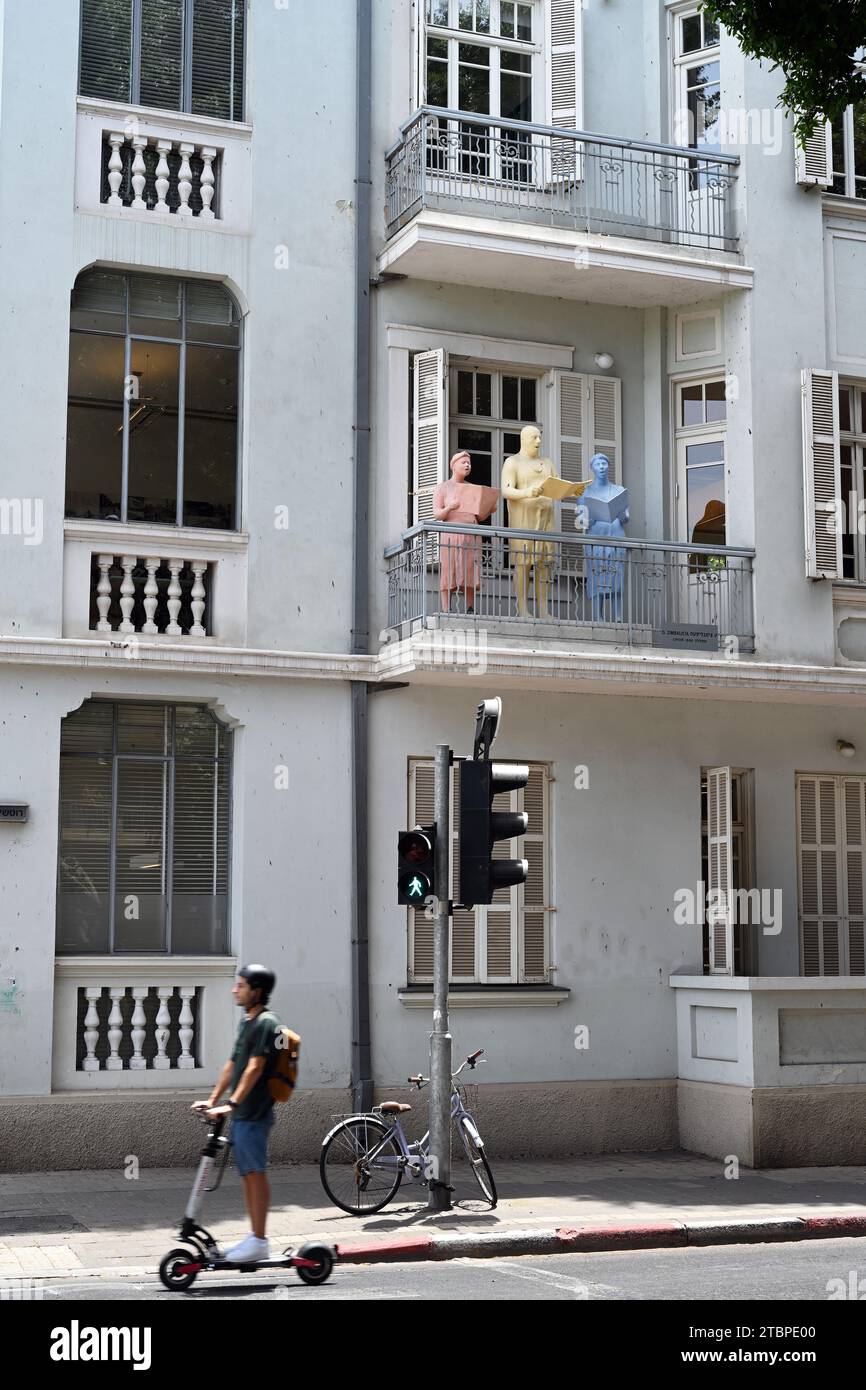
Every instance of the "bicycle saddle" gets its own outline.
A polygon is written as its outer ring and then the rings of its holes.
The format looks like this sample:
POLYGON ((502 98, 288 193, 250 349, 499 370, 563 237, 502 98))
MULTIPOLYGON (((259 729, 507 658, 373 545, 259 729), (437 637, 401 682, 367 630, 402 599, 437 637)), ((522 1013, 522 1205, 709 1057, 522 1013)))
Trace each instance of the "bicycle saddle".
POLYGON ((384 1114, 397 1114, 411 1111, 411 1105, 393 1101, 386 1101, 373 1108, 384 1114))

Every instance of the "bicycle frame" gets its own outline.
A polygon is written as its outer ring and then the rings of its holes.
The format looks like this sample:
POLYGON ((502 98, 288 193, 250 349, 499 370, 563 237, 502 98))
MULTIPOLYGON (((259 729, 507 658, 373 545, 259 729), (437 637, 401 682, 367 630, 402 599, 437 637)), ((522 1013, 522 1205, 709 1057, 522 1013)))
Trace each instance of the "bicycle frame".
MULTIPOLYGON (((394 1116, 391 1122, 387 1124, 387 1132, 360 1159, 366 1166, 382 1168, 399 1168, 409 1171, 415 1180, 430 1178, 426 1162, 416 1165, 411 1161, 416 1158, 429 1160, 429 1129, 419 1140, 408 1143, 398 1117, 394 1116), (393 1139, 400 1150, 399 1156, 387 1155, 381 1152, 393 1139)), ((466 1109, 456 1086, 451 1095, 451 1120, 456 1126, 464 1121, 479 1149, 484 1145, 470 1112, 466 1109)), ((377 1113, 368 1112, 368 1117, 380 1121, 384 1118, 377 1113)))

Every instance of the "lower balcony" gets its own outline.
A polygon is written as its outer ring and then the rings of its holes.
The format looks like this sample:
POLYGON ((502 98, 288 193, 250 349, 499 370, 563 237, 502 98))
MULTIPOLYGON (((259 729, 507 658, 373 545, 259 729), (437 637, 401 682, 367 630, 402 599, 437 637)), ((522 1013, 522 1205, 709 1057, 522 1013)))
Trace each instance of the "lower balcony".
POLYGON ((389 628, 403 637, 417 627, 462 628, 507 635, 599 642, 626 647, 649 646, 673 650, 724 651, 731 655, 754 651, 752 550, 636 539, 591 538, 577 533, 520 531, 515 529, 429 523, 407 530, 400 543, 386 550, 389 628))

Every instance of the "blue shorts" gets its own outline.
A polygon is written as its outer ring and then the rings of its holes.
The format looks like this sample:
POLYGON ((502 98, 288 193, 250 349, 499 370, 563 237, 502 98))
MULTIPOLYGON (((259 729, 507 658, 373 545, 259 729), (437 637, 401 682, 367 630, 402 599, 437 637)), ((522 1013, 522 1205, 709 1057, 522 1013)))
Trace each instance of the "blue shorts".
POLYGON ((231 1130, 231 1137, 234 1149, 235 1162, 241 1177, 252 1173, 265 1172, 267 1168, 267 1152, 269 1137, 276 1118, 272 1109, 267 1116, 259 1120, 233 1120, 231 1130))

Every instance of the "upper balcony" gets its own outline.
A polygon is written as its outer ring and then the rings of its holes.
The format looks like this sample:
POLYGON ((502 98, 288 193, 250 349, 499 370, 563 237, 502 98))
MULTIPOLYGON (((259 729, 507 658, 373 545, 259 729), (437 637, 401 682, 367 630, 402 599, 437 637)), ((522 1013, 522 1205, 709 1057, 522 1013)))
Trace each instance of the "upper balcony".
POLYGON ((752 271, 743 264, 734 228, 733 193, 739 164, 736 157, 516 121, 504 128, 499 119, 425 105, 403 124, 398 142, 386 153, 387 243, 379 259, 379 270, 428 280, 501 289, 505 284, 523 292, 638 307, 687 303, 706 295, 752 287, 752 271))

